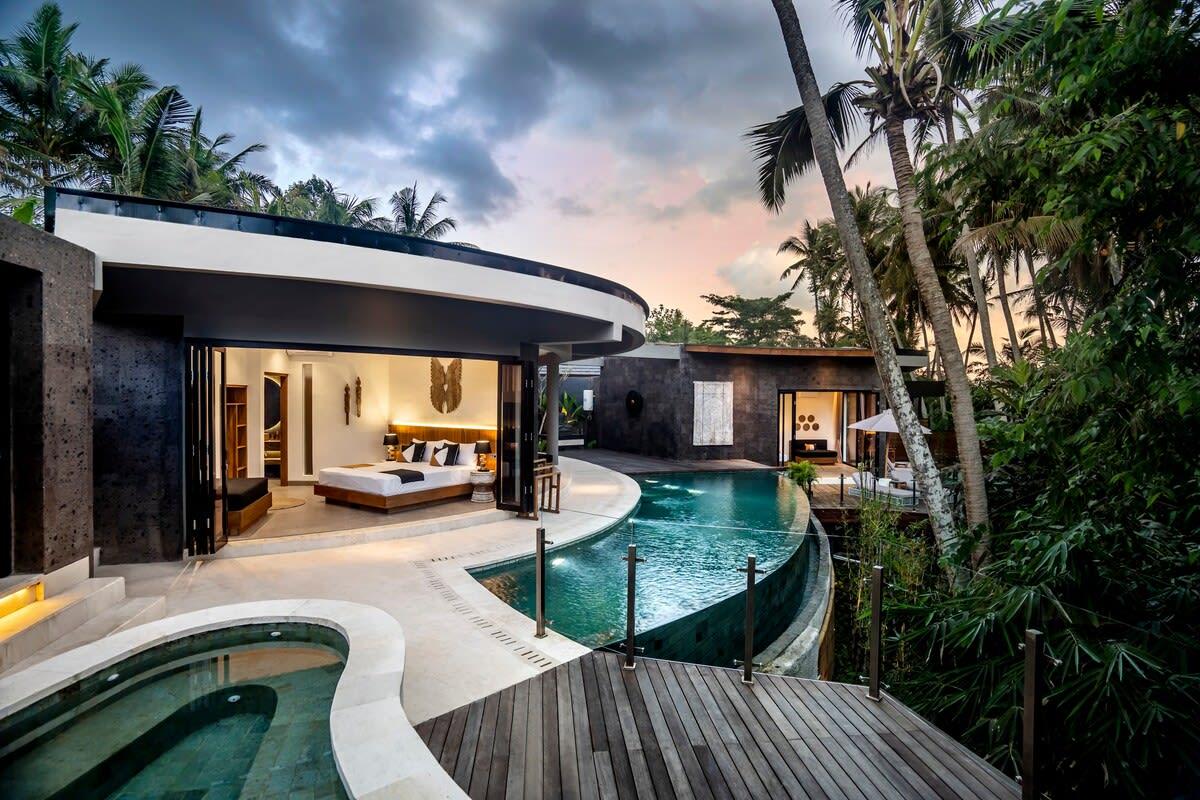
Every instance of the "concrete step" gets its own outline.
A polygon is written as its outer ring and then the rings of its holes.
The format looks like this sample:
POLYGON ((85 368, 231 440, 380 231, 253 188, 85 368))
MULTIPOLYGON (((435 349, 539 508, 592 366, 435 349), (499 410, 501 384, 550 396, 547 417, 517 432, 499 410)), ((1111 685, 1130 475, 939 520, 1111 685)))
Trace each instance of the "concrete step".
POLYGON ((166 601, 164 596, 130 598, 89 620, 71 632, 47 645, 29 657, 11 667, 11 671, 18 671, 79 646, 91 643, 109 635, 149 622, 163 618, 166 612, 166 601))
POLYGON ((88 578, 66 590, 26 606, 0 619, 0 673, 5 671, 117 605, 125 599, 124 578, 88 578))

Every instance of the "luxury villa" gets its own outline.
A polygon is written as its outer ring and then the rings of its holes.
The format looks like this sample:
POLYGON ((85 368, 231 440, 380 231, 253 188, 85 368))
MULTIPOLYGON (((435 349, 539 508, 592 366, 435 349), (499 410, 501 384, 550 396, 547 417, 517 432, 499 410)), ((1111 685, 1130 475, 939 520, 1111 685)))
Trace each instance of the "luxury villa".
MULTIPOLYGON (((6 375, 0 400, 0 661, 0 791, 7 797, 153 796, 178 791, 202 796, 427 797, 1016 797, 1018 785, 880 690, 877 670, 869 688, 828 682, 831 653, 831 546, 806 497, 777 467, 798 458, 836 467, 881 457, 852 426, 882 409, 872 353, 864 349, 766 349, 645 343, 646 302, 628 287, 573 270, 467 247, 261 214, 68 189, 47 190, 44 232, 0 216, 0 256, 6 312, 0 344, 6 375), (596 441, 604 450, 661 459, 666 469, 634 478, 558 446, 562 379, 587 363, 596 441), (678 468, 709 461, 722 469, 678 468)), ((924 365, 924 354, 907 352, 905 367, 924 365)))

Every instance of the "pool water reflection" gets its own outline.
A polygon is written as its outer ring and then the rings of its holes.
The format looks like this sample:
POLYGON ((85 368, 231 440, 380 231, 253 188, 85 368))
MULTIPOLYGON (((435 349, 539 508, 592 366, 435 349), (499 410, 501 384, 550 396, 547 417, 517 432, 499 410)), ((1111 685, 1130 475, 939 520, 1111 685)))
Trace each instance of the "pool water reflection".
MULTIPOLYGON (((802 542, 803 536, 790 530, 797 510, 796 486, 771 470, 718 473, 677 473, 639 478, 643 499, 632 518, 602 534, 550 552, 547 558, 547 624, 556 631, 592 648, 624 638, 626 563, 622 560, 631 541, 646 562, 638 565, 636 623, 638 631, 649 630, 721 600, 745 587, 745 576, 736 569, 745 565, 746 554, 756 554, 759 566, 769 572, 783 563, 802 542)), ((534 562, 533 557, 471 572, 493 594, 528 616, 534 615, 534 562)))

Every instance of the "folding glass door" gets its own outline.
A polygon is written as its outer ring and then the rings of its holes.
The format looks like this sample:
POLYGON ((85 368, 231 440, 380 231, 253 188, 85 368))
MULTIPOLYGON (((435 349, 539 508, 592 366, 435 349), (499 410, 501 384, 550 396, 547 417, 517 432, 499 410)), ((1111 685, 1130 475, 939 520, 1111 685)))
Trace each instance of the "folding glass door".
POLYGON ((227 540, 223 499, 225 495, 225 431, 224 418, 225 376, 223 348, 189 344, 187 348, 185 415, 186 436, 185 491, 185 546, 191 555, 203 555, 215 553, 227 540))
POLYGON ((499 420, 496 486, 498 507, 528 515, 534 512, 534 491, 533 487, 534 453, 536 446, 534 418, 535 414, 536 356, 535 350, 532 358, 525 358, 529 353, 524 352, 520 361, 499 364, 498 372, 499 420))

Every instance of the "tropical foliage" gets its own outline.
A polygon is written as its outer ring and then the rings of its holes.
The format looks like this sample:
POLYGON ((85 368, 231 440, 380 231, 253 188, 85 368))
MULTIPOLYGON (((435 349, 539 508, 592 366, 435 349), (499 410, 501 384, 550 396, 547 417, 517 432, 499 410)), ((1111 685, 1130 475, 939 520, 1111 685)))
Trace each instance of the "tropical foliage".
MULTIPOLYGON (((990 504, 986 558, 971 560, 981 541, 968 535, 956 551, 922 550, 925 539, 864 508, 856 546, 864 562, 883 562, 888 571, 888 679, 892 691, 1013 774, 1019 773, 1023 635, 1026 628, 1043 630, 1050 658, 1046 710, 1052 734, 1043 746, 1049 796, 1189 796, 1200 782, 1200 444, 1200 134, 1196 85, 1180 79, 1200 58, 1200 9, 1192 0, 1067 0, 1006 4, 861 0, 843 3, 853 30, 880 58, 865 84, 835 87, 823 101, 839 141, 852 145, 846 109, 859 108, 898 146, 888 120, 898 102, 919 142, 912 196, 947 308, 979 323, 969 256, 973 257, 999 308, 1006 340, 995 357, 983 359, 972 386, 990 504), (1009 289, 1024 272, 1027 286, 1009 289)), ((759 151, 774 136, 775 164, 760 174, 768 204, 783 203, 782 186, 806 156, 799 115, 789 112, 755 136, 759 151)), ((900 247, 871 264, 888 303, 896 340, 904 341, 900 297, 885 276, 903 268, 900 247)), ((854 681, 861 670, 861 618, 851 612, 838 631, 849 639, 843 678, 854 681)), ((821 223, 807 224, 797 242, 807 248, 797 274, 811 281, 812 259, 821 223)), ((866 564, 843 569, 838 584, 854 592, 866 564)), ((857 220, 868 248, 880 229, 857 220)), ((918 304, 916 326, 927 324, 918 304)))
POLYGON ((268 177, 247 168, 248 157, 267 148, 259 142, 236 150, 232 133, 211 134, 205 129, 203 109, 193 106, 176 85, 158 86, 137 64, 118 65, 80 53, 72 46, 78 26, 65 23, 58 5, 47 3, 11 38, 0 40, 0 209, 26 222, 35 221, 45 186, 79 186, 102 191, 270 213, 342 225, 365 227, 429 239, 441 239, 458 226, 454 218, 436 216, 446 198, 437 191, 422 210, 413 185, 392 195, 392 218, 377 216, 375 199, 353 197, 337 188, 331 181, 315 176, 280 190, 268 177))
POLYGON ((726 342, 726 337, 706 322, 692 323, 680 309, 667 307, 661 304, 651 310, 647 318, 645 331, 647 341, 670 343, 721 344, 726 342))
POLYGON ((770 346, 794 347, 810 345, 812 340, 801 332, 802 312, 789 304, 791 291, 776 296, 749 298, 738 295, 726 295, 706 294, 701 297, 716 309, 706 323, 730 345, 763 347, 770 346))

